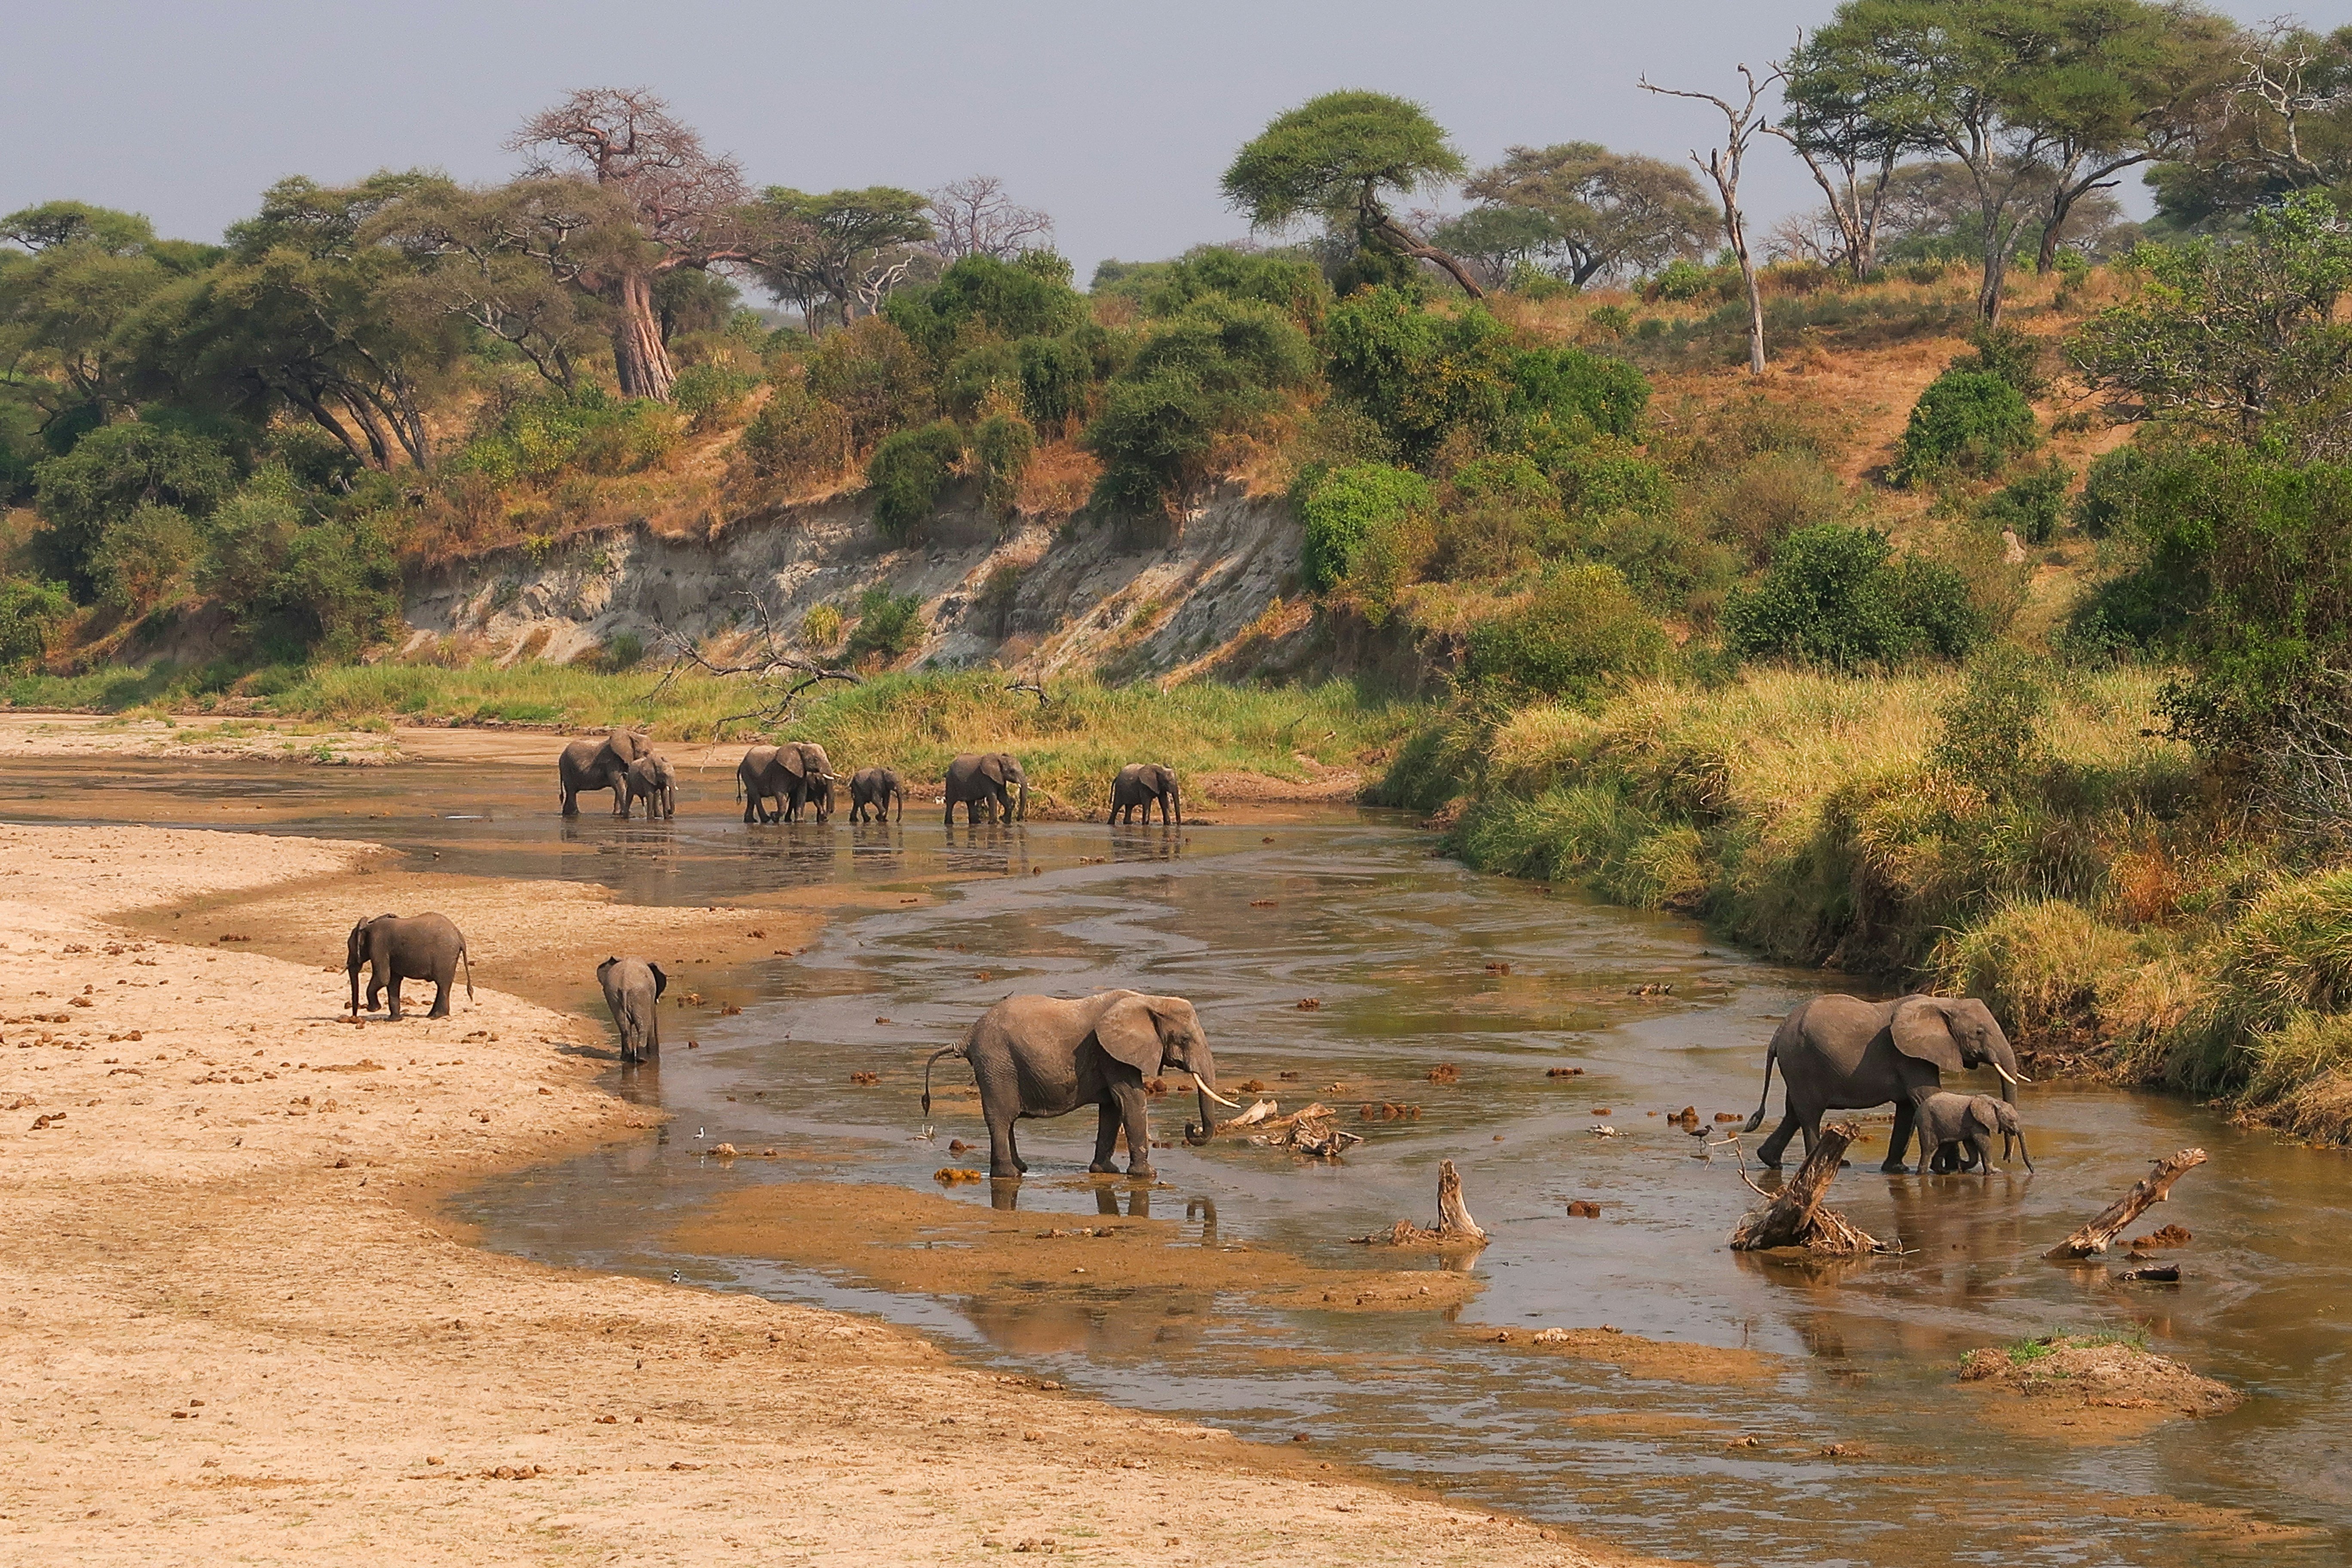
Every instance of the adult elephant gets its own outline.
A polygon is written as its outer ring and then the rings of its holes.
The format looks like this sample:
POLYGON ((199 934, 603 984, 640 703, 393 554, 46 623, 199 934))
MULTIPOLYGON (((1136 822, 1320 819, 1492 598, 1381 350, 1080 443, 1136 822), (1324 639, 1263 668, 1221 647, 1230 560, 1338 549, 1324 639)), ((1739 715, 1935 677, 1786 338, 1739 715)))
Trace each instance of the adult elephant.
POLYGON ((816 822, 828 821, 834 808, 833 773, 828 757, 821 744, 807 742, 787 742, 777 749, 776 765, 784 786, 785 819, 797 821, 803 807, 813 807, 816 822))
POLYGON ((1139 806, 1148 826, 1154 803, 1159 805, 1162 823, 1181 824, 1181 810, 1176 776, 1172 771, 1161 764, 1130 763, 1119 769, 1112 786, 1110 821, 1118 822, 1123 811, 1125 821, 1131 824, 1139 806))
POLYGON ((647 819, 674 817, 677 788, 677 771, 668 759, 658 752, 649 752, 630 763, 625 774, 626 795, 622 815, 625 817, 638 799, 646 800, 647 819))
POLYGON ((968 822, 978 824, 984 806, 988 821, 995 821, 1001 809, 1004 821, 1025 820, 1026 778, 1019 761, 1008 753, 961 753, 949 763, 944 784, 945 822, 951 825, 958 804, 966 806, 968 822), (1013 795, 1015 788, 1020 793, 1017 816, 1013 795))
POLYGON ((452 921, 435 911, 409 918, 386 913, 357 922, 346 941, 352 1016, 362 1012, 359 976, 362 963, 371 966, 365 1010, 373 1012, 379 1006, 379 996, 388 993, 390 1020, 402 1017, 400 988, 403 980, 432 980, 437 991, 428 1018, 448 1017, 450 997, 460 961, 464 961, 467 998, 473 1000, 469 957, 462 933, 452 921))
POLYGON ((889 820, 893 798, 897 803, 898 818, 902 820, 906 796, 902 782, 894 770, 881 767, 867 767, 857 771, 849 780, 850 820, 854 823, 865 821, 869 812, 875 820, 889 820))
POLYGON ((577 795, 583 791, 609 789, 614 793, 614 816, 625 816, 628 814, 627 773, 630 764, 651 752, 649 742, 642 730, 614 730, 601 739, 578 739, 567 744, 558 759, 561 815, 567 817, 578 816, 577 795))
POLYGON ((1825 1110, 1869 1109, 1892 1101, 1897 1109, 1883 1173, 1900 1173, 1918 1106, 1940 1089, 1940 1074, 1990 1067, 2002 1077, 2002 1098, 2013 1107, 2019 1076, 2015 1051, 1983 1002, 1915 994, 1878 1004, 1834 993, 1815 997, 1796 1007, 1778 1027, 1768 1049, 1763 1097, 1743 1131, 1753 1131, 1762 1124, 1774 1063, 1778 1063, 1785 1086, 1783 1119, 1757 1152, 1766 1169, 1778 1169, 1790 1139, 1801 1131, 1808 1152, 1814 1144, 1825 1110))
POLYGON ((610 957, 597 967, 596 976, 621 1037, 621 1056, 624 1062, 641 1062, 659 1056, 658 1002, 667 988, 667 973, 653 963, 637 957, 610 957))
POLYGON ((778 747, 764 745, 749 748, 738 766, 738 790, 745 804, 743 823, 772 823, 780 818, 783 808, 780 772, 774 767, 778 747), (768 802, 775 802, 772 810, 768 802))
POLYGON ((1192 1004, 1186 999, 1116 990, 1074 999, 1029 994, 1010 996, 983 1013, 958 1044, 937 1051, 926 1063, 922 1107, 929 1119, 930 1067, 943 1057, 960 1057, 971 1064, 991 1139, 991 1176, 1009 1178, 1027 1170, 1015 1147, 1014 1122, 1024 1118, 1058 1117, 1089 1102, 1099 1109, 1097 1140, 1090 1172, 1116 1174, 1112 1155, 1122 1130, 1128 1142, 1130 1178, 1152 1177, 1145 1081, 1171 1065, 1193 1074, 1201 1122, 1186 1129, 1187 1139, 1205 1140, 1213 1121, 1210 1103, 1234 1104, 1214 1092, 1214 1062, 1192 1004))

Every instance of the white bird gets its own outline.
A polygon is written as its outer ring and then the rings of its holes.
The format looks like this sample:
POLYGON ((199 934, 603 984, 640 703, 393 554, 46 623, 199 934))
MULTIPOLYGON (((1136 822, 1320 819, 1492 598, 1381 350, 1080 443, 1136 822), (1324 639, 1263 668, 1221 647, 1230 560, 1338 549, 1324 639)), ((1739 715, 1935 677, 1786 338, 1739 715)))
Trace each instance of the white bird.
POLYGON ((670 1281, 675 1284, 682 1282, 682 1275, 680 1271, 674 1269, 670 1277, 670 1281))
POLYGON ((707 1131, 698 1126, 696 1137, 698 1142, 707 1139, 707 1131))

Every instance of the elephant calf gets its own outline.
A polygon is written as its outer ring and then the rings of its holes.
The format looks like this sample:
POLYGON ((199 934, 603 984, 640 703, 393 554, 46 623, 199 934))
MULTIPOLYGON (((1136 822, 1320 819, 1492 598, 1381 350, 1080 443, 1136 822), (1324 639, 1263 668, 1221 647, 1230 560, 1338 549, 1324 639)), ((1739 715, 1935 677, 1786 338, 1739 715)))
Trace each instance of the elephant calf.
POLYGON ((929 1117, 930 1066, 942 1057, 961 1057, 971 1065, 990 1135, 992 1178, 1011 1178, 1026 1170, 1014 1143, 1014 1124, 1019 1119, 1061 1116, 1088 1102, 1099 1106, 1099 1122, 1092 1173, 1117 1173, 1111 1158, 1122 1130, 1128 1142, 1130 1177, 1148 1179, 1156 1173, 1150 1163, 1145 1081, 1171 1065, 1192 1073, 1198 1090, 1202 1140, 1213 1123, 1210 1103, 1234 1104, 1215 1093, 1213 1058, 1190 1001, 1116 989, 1075 1000, 1031 994, 1010 996, 984 1013, 958 1044, 937 1051, 925 1064, 924 1113, 929 1117))
POLYGON ((863 822, 870 816, 875 820, 888 820, 894 797, 897 804, 898 818, 902 820, 906 794, 899 777, 891 768, 869 767, 858 770, 849 780, 851 807, 849 816, 852 823, 863 822))
POLYGON ((2033 1169, 2015 1108, 1990 1095, 1966 1095, 1947 1091, 1935 1093, 1920 1102, 1916 1115, 1921 1151, 1920 1173, 1950 1173, 1979 1168, 1988 1174, 1993 1172, 1988 1140, 1997 1131, 2002 1137, 2002 1158, 2009 1158, 2012 1144, 2030 1173, 2033 1169))
POLYGON ((352 1015, 356 1017, 362 1010, 359 974, 363 963, 371 966, 365 1009, 377 1010, 380 995, 388 993, 390 1020, 402 1017, 400 987, 404 980, 432 980, 437 990, 428 1018, 446 1017, 450 1013, 450 997, 460 961, 464 961, 467 999, 473 1000, 469 957, 462 933, 452 921, 436 911, 411 917, 384 914, 361 921, 352 928, 346 945, 352 1015))
POLYGON ((597 967, 596 976, 621 1037, 621 1055, 623 1062, 640 1062, 657 1058, 659 1049, 658 1001, 667 987, 666 972, 646 959, 610 957, 597 967))
POLYGON ((1145 824, 1150 824, 1153 805, 1158 804, 1163 824, 1181 824, 1181 809, 1176 776, 1171 770, 1161 764, 1131 763, 1122 767, 1115 778, 1112 788, 1109 820, 1133 823, 1137 808, 1141 808, 1145 824))
POLYGON ((630 763, 625 775, 626 795, 622 815, 627 816, 637 799, 646 800, 647 819, 674 817, 677 772, 666 755, 649 752, 630 763))

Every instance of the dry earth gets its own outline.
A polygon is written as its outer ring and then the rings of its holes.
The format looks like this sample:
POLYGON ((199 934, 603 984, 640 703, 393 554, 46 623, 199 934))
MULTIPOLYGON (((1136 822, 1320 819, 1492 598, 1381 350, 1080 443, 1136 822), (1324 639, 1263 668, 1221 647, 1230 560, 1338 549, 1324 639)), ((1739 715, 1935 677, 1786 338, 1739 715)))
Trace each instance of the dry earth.
POLYGON ((205 718, 186 719, 110 717, 78 714, 11 714, 0 715, 0 744, 18 755, 76 757, 143 756, 184 760, 289 761, 352 765, 378 765, 401 760, 402 750, 393 733, 340 730, 301 731, 266 721, 205 718))
MULTIPOLYGON (((646 1116, 600 1090, 604 1030, 487 987, 444 1021, 341 1023, 321 964, 104 923, 136 905, 203 900, 278 880, 355 876, 370 850, 355 844, 142 829, 0 830, 0 1563, 555 1562, 947 1563, 1044 1549, 1087 1561, 1533 1564, 1597 1561, 1530 1524, 1400 1495, 1297 1450, 1246 1447, 1215 1429, 1113 1409, 1044 1386, 962 1369, 913 1335, 836 1314, 639 1279, 557 1270, 463 1246, 432 1200, 489 1172, 638 1134, 646 1116)), ((346 908, 293 894, 284 920, 316 919, 302 951, 338 952, 346 908)), ((775 911, 727 910, 730 927, 775 911)))
POLYGON ((2230 1386, 2197 1373, 2180 1363, 2131 1343, 2102 1339, 2059 1335, 2027 1342, 2019 1355, 2007 1347, 1987 1347, 1969 1352, 1960 1363, 1959 1380, 1993 1391, 1983 1410, 1996 1423, 2021 1432, 2080 1441, 2104 1441, 2136 1435, 2171 1418, 2223 1414, 2242 1401, 2230 1386))

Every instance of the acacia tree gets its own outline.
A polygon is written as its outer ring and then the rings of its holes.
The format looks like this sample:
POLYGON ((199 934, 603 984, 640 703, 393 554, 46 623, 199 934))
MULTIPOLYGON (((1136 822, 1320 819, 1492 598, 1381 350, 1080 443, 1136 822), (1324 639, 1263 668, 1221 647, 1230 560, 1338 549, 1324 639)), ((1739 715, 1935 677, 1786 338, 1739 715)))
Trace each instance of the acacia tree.
POLYGON ((1350 90, 1327 93, 1277 117, 1241 150, 1221 182, 1230 205, 1249 214, 1254 229, 1282 230, 1305 218, 1320 217, 1334 232, 1352 231, 1360 246, 1433 263, 1445 270, 1474 299, 1485 294, 1462 260, 1410 231, 1391 212, 1390 201, 1420 190, 1441 188, 1464 174, 1467 165, 1422 106, 1387 94, 1350 90))
POLYGON ((624 395, 667 400, 676 374, 661 336, 651 288, 655 278, 672 269, 755 261, 761 253, 743 211, 749 193, 735 160, 709 153, 698 133, 674 117, 664 100, 644 89, 582 89, 525 122, 509 146, 533 155, 525 180, 564 179, 591 183, 634 230, 633 237, 596 223, 590 203, 580 202, 572 212, 550 211, 557 226, 538 244, 524 240, 569 282, 595 294, 608 305, 616 374, 624 395), (605 243, 591 248, 569 243, 583 232, 600 232, 605 243))
POLYGON ((1782 78, 1783 110, 1779 119, 1763 128, 1795 150, 1826 196, 1829 215, 1841 240, 1839 258, 1853 280, 1863 281, 1875 267, 1881 218, 1897 162, 1916 140, 1916 132, 1888 111, 1901 83, 1884 58, 1825 47, 1801 36, 1795 51, 1774 67, 1782 78))
POLYGON ((121 342, 120 330, 140 308, 173 280, 176 269, 158 255, 160 244, 144 216, 61 201, 26 208, 0 219, 0 240, 31 253, 0 268, 0 374, 17 384, 42 411, 44 427, 70 410, 81 410, 92 423, 101 423, 132 400, 127 384, 134 357, 121 342))
POLYGON ((950 264, 969 255, 985 255, 1008 263, 1024 250, 1050 248, 1055 232, 1054 218, 1042 211, 1017 205, 1005 194, 1002 180, 993 175, 977 174, 940 186, 929 194, 927 210, 932 230, 929 247, 950 264))
POLYGON ((1539 148, 1509 147, 1502 163, 1479 173, 1464 184, 1465 194, 1493 207, 1523 210, 1543 219, 1569 280, 1580 287, 1598 277, 1650 271, 1678 257, 1693 257, 1704 252, 1703 236, 1714 221, 1702 189, 1689 174, 1675 164, 1645 155, 1614 153, 1595 142, 1577 142, 1539 148))
POLYGON ((815 195, 775 185, 763 192, 758 205, 765 236, 764 257, 749 269, 779 298, 795 300, 813 331, 822 308, 830 304, 842 325, 878 310, 883 298, 905 278, 919 254, 912 247, 934 236, 926 197, 899 188, 879 186, 815 195))
POLYGON ((1760 79, 1742 63, 1738 68, 1747 87, 1744 100, 1660 87, 1643 79, 1639 85, 1645 90, 1663 95, 1696 100, 1714 105, 1727 119, 1727 137, 1723 146, 1711 148, 1703 161, 1695 149, 1688 154, 1692 162, 1709 174, 1719 194, 1724 231, 1744 281, 1748 305, 1749 372, 1760 376, 1766 368, 1763 313, 1760 292, 1738 196, 1745 154, 1767 122, 1759 109, 1764 94, 1780 79, 1777 69, 1760 79))
POLYGON ((2192 148, 2150 173, 2160 215, 2182 225, 2259 210, 2294 191, 2342 185, 2352 177, 2352 26, 2324 36, 2287 22, 2275 21, 2240 35, 2230 51, 2234 79, 2213 103, 2210 119, 2192 148))

